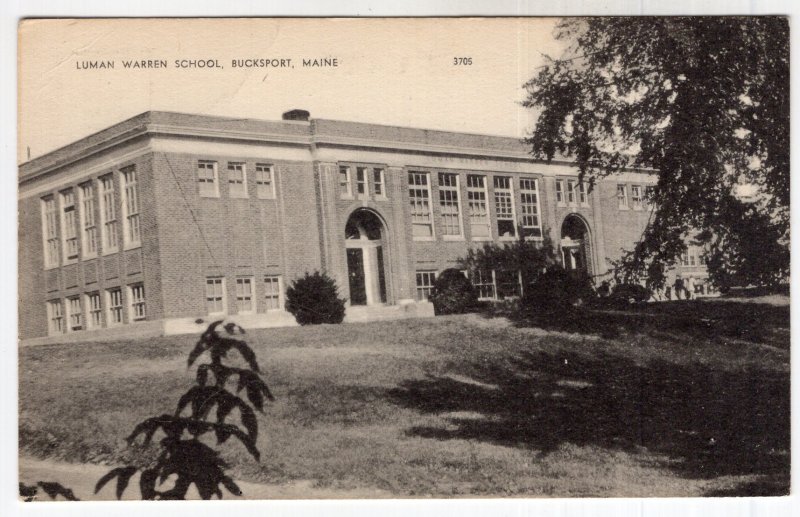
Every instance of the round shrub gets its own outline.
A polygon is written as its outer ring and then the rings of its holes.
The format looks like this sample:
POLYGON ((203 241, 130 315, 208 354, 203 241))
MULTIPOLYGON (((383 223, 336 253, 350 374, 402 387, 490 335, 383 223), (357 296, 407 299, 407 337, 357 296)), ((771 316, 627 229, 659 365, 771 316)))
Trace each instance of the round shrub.
POLYGON ((433 289, 429 298, 433 305, 435 314, 455 314, 467 312, 472 309, 477 305, 478 297, 476 290, 469 280, 463 273, 456 269, 447 269, 440 274, 434 283, 433 289))
POLYGON ((651 297, 651 291, 642 285, 630 283, 622 283, 614 286, 610 298, 611 302, 616 306, 623 306, 646 303, 651 297))
POLYGON ((335 281, 323 273, 317 272, 312 274, 306 273, 304 277, 294 280, 286 292, 286 310, 295 316, 296 321, 301 325, 329 323, 336 324, 343 322, 345 311, 345 300, 338 297, 338 291, 335 281))
POLYGON ((543 312, 548 313, 569 310, 576 306, 587 302, 596 297, 590 278, 585 273, 569 272, 561 268, 551 268, 540 275, 535 282, 526 288, 521 301, 521 310, 539 313, 543 312))

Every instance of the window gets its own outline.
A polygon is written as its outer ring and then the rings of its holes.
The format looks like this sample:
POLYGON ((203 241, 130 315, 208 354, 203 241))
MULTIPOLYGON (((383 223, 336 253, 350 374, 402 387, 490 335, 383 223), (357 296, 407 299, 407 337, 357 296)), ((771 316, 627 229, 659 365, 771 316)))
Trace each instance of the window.
POLYGON ((460 208, 459 201, 459 183, 457 174, 447 173, 438 173, 439 189, 439 200, 442 223, 442 232, 445 237, 462 237, 460 208))
POLYGON ((264 278, 265 296, 265 306, 266 310, 276 310, 282 308, 282 297, 281 280, 279 276, 267 276, 264 278))
POLYGON ((146 315, 145 300, 145 293, 143 284, 135 284, 128 287, 131 304, 131 321, 144 320, 146 315))
POLYGON ((120 324, 123 322, 123 313, 122 292, 121 288, 113 288, 106 291, 108 312, 107 323, 110 326, 120 324))
POLYGON ((416 283, 417 297, 418 301, 427 301, 431 293, 436 276, 436 271, 416 271, 416 283))
POLYGON ((376 197, 385 197, 386 195, 385 187, 384 170, 381 168, 373 168, 373 192, 376 197))
POLYGON ((356 167, 356 191, 358 195, 367 195, 367 169, 364 167, 356 167))
POLYGON ((339 171, 339 181, 340 197, 348 197, 352 196, 351 183, 351 177, 350 168, 346 166, 340 166, 339 171))
POLYGON ((513 191, 510 177, 502 176, 494 176, 494 194, 496 213, 498 235, 502 238, 513 238, 516 234, 513 197, 513 191))
POLYGON ((642 191, 642 187, 634 184, 631 188, 631 194, 632 208, 635 210, 642 210, 643 206, 642 191))
POLYGON ((45 267, 53 267, 59 265, 59 253, 58 216, 58 211, 55 200, 52 196, 42 199, 43 234, 44 238, 44 261, 45 267))
POLYGON ((76 226, 77 223, 76 218, 74 194, 72 189, 61 192, 61 201, 62 217, 61 222, 63 237, 64 261, 75 260, 78 256, 78 242, 76 226))
POLYGON ((253 285, 252 278, 236 278, 236 294, 237 312, 240 314, 248 314, 254 312, 253 285))
POLYGON ((568 180, 566 184, 567 186, 567 201, 569 205, 575 205, 576 201, 576 182, 573 180, 568 180))
POLYGON ((206 278, 206 308, 208 314, 221 314, 226 312, 225 305, 225 297, 224 278, 218 277, 206 278))
POLYGON ((95 209, 94 186, 92 183, 86 183, 80 187, 81 208, 80 215, 80 220, 83 231, 82 248, 82 252, 85 257, 91 257, 96 255, 97 251, 97 229, 95 219, 95 209))
POLYGON ((67 299, 68 316, 69 326, 69 331, 78 331, 83 329, 82 318, 83 320, 80 299, 79 297, 72 297, 67 299))
POLYGON ((49 331, 50 335, 61 334, 65 332, 65 325, 63 313, 63 307, 60 300, 55 300, 47 302, 47 312, 49 331))
POLYGON ((255 169, 255 177, 257 197, 263 199, 275 198, 273 166, 264 164, 256 164, 255 169))
POLYGON ((497 297, 501 299, 520 296, 520 275, 518 270, 495 270, 495 279, 497 290, 497 297))
POLYGON ((540 238, 543 236, 541 226, 538 198, 538 180, 531 178, 521 178, 520 182, 521 204, 520 208, 522 217, 522 226, 523 236, 528 237, 540 238))
POLYGON ((197 169, 199 193, 200 197, 219 197, 219 193, 217 177, 217 162, 202 160, 198 162, 197 169))
POLYGON ((622 184, 617 184, 617 190, 618 208, 626 210, 628 209, 628 202, 626 185, 622 184))
POLYGON ((100 199, 101 229, 102 250, 104 254, 117 251, 118 247, 118 242, 114 185, 113 176, 110 174, 99 179, 101 195, 100 199))
POLYGON ((556 201, 559 206, 565 206, 564 189, 564 180, 556 180, 556 201))
POLYGON ((101 297, 99 292, 86 294, 86 305, 88 314, 87 323, 88 328, 93 329, 102 327, 102 312, 101 297))
POLYGON ((429 173, 423 172, 409 172, 408 176, 412 223, 412 234, 414 238, 421 239, 428 239, 433 237, 433 230, 430 197, 429 173))
POLYGON ((122 205, 123 209, 123 228, 124 242, 126 247, 136 246, 141 244, 138 194, 138 188, 137 173, 135 167, 128 167, 121 170, 123 201, 122 205))
POLYGON ((480 239, 491 238, 489 214, 488 211, 486 185, 486 177, 478 175, 467 175, 467 189, 470 229, 471 235, 473 239, 480 239))
POLYGON ((491 270, 478 270, 473 272, 471 280, 473 285, 477 290, 479 299, 493 299, 496 297, 494 276, 494 272, 491 270))
POLYGON ((244 163, 240 162, 228 162, 228 173, 229 195, 232 198, 247 198, 246 168, 244 163))
POLYGON ((578 185, 578 196, 580 205, 584 206, 588 206, 588 199, 586 187, 585 183, 581 181, 578 185))
POLYGON ((681 261, 683 266, 689 266, 689 255, 688 250, 684 252, 683 252, 681 261))

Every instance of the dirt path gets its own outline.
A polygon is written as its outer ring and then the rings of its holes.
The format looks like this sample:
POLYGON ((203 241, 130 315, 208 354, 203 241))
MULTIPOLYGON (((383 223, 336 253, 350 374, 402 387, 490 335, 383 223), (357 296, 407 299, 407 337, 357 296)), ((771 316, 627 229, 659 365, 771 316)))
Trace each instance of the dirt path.
MULTIPOLYGON (((97 494, 93 494, 95 484, 110 468, 105 466, 86 464, 74 464, 20 457, 19 470, 21 483, 34 484, 38 481, 55 481, 72 490, 80 500, 115 500, 116 481, 112 481, 97 494)), ((343 490, 320 488, 313 487, 313 482, 309 480, 294 481, 286 484, 257 484, 236 480, 243 493, 243 497, 236 497, 223 489, 224 499, 378 499, 394 497, 390 493, 375 489, 343 490)), ((138 487, 139 477, 137 473, 131 480, 127 489, 123 495, 123 500, 138 500, 138 487)), ((189 493, 189 499, 200 499, 193 485, 189 493)), ((39 500, 49 501, 49 497, 42 495, 39 500)))

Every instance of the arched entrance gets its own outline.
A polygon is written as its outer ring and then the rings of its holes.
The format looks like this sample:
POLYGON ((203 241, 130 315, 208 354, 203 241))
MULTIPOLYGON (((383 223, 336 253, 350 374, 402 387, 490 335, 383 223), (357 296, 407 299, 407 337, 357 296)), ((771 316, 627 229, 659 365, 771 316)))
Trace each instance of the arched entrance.
POLYGON ((561 232, 561 240, 560 244, 563 263, 566 270, 571 271, 578 271, 590 274, 592 273, 591 252, 591 241, 588 226, 584 220, 579 216, 573 214, 566 217, 562 225, 561 232))
POLYGON ((384 248, 386 230, 380 218, 372 211, 365 209, 358 209, 352 213, 345 226, 345 244, 347 256, 348 280, 350 294, 349 299, 351 305, 373 305, 387 302, 387 297, 384 248))

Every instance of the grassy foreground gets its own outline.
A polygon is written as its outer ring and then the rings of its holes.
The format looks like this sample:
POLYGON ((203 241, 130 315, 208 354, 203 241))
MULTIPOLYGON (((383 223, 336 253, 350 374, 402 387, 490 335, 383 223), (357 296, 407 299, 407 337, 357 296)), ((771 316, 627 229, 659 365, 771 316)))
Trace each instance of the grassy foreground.
MULTIPOLYGON (((237 444, 226 444, 224 451, 236 477, 253 482, 278 483, 301 480, 328 490, 376 489, 398 496, 663 496, 788 494, 789 485, 789 305, 703 301, 662 304, 631 313, 586 313, 590 321, 602 322, 602 333, 584 323, 574 328, 547 328, 472 315, 416 320, 253 331, 247 335, 277 399, 260 418, 261 463, 255 463, 237 444)), ((20 348, 20 455, 42 459, 114 465, 153 451, 126 447, 123 438, 145 417, 170 411, 193 380, 185 359, 197 336, 173 336, 143 341, 41 346, 20 348)))

